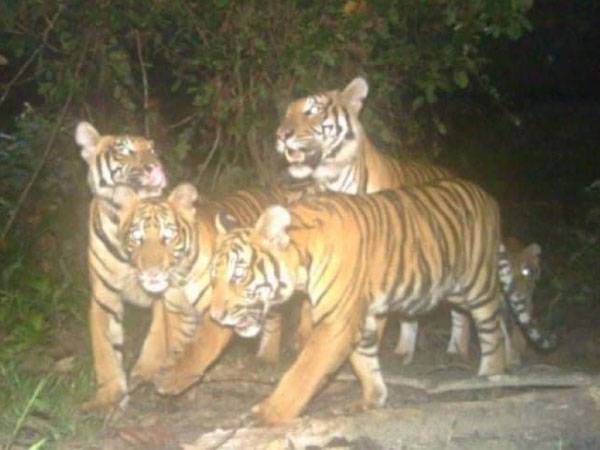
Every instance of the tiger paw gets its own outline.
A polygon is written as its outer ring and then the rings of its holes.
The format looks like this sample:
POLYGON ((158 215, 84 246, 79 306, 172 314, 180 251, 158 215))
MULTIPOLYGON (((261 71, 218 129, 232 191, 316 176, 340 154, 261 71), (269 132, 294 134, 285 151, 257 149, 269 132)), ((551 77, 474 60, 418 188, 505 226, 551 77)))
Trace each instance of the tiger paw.
POLYGON ((180 394, 189 388, 198 381, 200 380, 201 375, 182 372, 172 369, 167 369, 162 371, 153 378, 153 383, 157 391, 158 392, 163 395, 176 395, 180 394))
POLYGON ((129 400, 129 395, 119 386, 112 386, 99 389, 97 391, 94 399, 84 403, 79 409, 83 412, 94 412, 109 415, 113 415, 116 411, 125 409, 129 400))
POLYGON ((394 351, 395 354, 398 355, 402 365, 409 365, 412 363, 414 356, 414 352, 410 351, 406 351, 398 346, 394 351))
POLYGON ((283 408, 277 407, 268 399, 252 407, 252 414, 256 422, 266 426, 277 426, 286 424, 296 417, 283 408))
POLYGON ((136 364, 134 368, 130 371, 129 381, 130 391, 134 390, 142 384, 151 383, 157 378, 160 372, 160 367, 150 367, 136 364))
POLYGON ((274 366, 278 365, 279 361, 279 349, 272 351, 265 350, 259 351, 263 349, 259 349, 256 356, 257 358, 262 364, 270 366, 274 366))

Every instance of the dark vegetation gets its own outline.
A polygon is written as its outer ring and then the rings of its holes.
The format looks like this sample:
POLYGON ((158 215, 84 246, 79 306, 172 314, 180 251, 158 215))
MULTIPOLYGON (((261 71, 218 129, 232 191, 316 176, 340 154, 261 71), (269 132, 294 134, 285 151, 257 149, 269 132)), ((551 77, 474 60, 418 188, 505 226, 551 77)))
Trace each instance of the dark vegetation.
POLYGON ((87 203, 89 198, 84 165, 74 144, 73 131, 78 120, 89 120, 104 134, 129 132, 148 135, 156 141, 169 170, 171 183, 191 179, 203 191, 226 190, 269 181, 278 166, 272 138, 284 105, 292 98, 319 90, 341 87, 358 74, 366 76, 371 88, 362 119, 371 137, 400 157, 430 158, 487 187, 502 203, 507 234, 542 244, 545 270, 536 300, 537 313, 544 324, 558 329, 564 340, 558 360, 598 369, 600 333, 594 328, 600 307, 600 282, 596 270, 600 255, 600 138, 598 6, 587 1, 482 0, 423 1, 419 0, 280 1, 180 0, 143 2, 6 0, 0 7, 0 215, 0 445, 41 448, 97 424, 94 417, 73 418, 82 399, 90 395, 92 383, 86 325, 87 291, 85 261, 87 203))

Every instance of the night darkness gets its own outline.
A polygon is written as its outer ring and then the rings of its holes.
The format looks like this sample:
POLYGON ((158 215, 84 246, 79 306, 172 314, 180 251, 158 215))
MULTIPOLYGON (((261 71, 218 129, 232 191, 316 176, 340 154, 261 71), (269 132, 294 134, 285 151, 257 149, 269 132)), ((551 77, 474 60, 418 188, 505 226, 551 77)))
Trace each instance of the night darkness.
MULTIPOLYGON (((284 328, 282 360, 268 367, 255 359, 256 340, 232 339, 232 347, 195 388, 176 398, 157 394, 156 377, 133 391, 127 411, 108 418, 78 409, 98 391, 88 327, 90 288, 87 257, 89 192, 85 165, 73 137, 79 120, 90 121, 102 133, 128 133, 151 136, 168 175, 169 184, 190 180, 205 195, 270 183, 286 161, 274 152, 275 130, 289 100, 317 89, 342 89, 353 77, 364 76, 370 83, 361 118, 372 141, 401 155, 433 162, 477 183, 499 200, 503 235, 541 249, 541 273, 532 300, 536 325, 559 336, 556 351, 523 350, 522 366, 509 373, 535 382, 518 386, 449 390, 439 395, 426 383, 467 378, 475 375, 481 352, 475 332, 467 346, 472 354, 464 359, 445 353, 450 333, 448 304, 421 320, 415 362, 405 366, 394 351, 400 321, 388 320, 379 354, 389 393, 386 408, 372 416, 347 406, 361 396, 358 382, 334 382, 311 400, 302 431, 313 418, 337 420, 332 439, 305 448, 401 448, 495 449, 600 448, 598 397, 600 390, 600 31, 600 0, 535 0, 526 15, 532 27, 516 40, 479 31, 475 45, 487 63, 466 71, 464 86, 456 79, 455 59, 439 63, 450 72, 448 89, 438 87, 432 102, 418 88, 416 67, 430 68, 431 60, 417 64, 372 63, 377 52, 369 53, 370 33, 380 32, 388 19, 368 22, 388 5, 381 0, 353 0, 332 2, 264 0, 148 1, 98 2, 92 7, 81 0, 49 1, 23 0, 0 3, 0 341, 0 449, 174 449, 216 429, 235 429, 222 443, 220 433, 190 448, 290 448, 291 437, 261 428, 257 443, 268 438, 278 445, 254 446, 253 433, 235 433, 248 424, 239 418, 269 394, 296 357, 295 327, 284 328), (590 386, 571 389, 540 388, 548 378, 565 375, 568 387, 580 372, 590 386), (337 52, 309 41, 312 35, 345 47, 337 52), (343 38, 348 23, 356 27, 356 42, 343 38), (404 425, 392 428, 388 413, 404 425), (411 108, 420 94, 423 106, 411 108), (301 14, 314 21, 293 21, 301 14)), ((131 369, 151 319, 148 309, 127 306, 124 318, 113 312, 105 313, 125 329, 125 344, 109 343, 123 355, 125 372, 131 369)), ((452 4, 469 12, 469 0, 430 1, 432 16, 421 12, 423 36, 453 40, 451 25, 439 20, 452 4)), ((430 45, 433 53, 448 42, 421 41, 402 28, 407 36, 382 33, 382 47, 430 45)), ((424 8, 428 1, 395 0, 399 10, 424 8)), ((480 0, 479 6, 498 1, 507 11, 521 0, 480 0)), ((295 320, 300 316, 297 304, 281 308, 295 320)), ((371 269, 385 264, 364 259, 371 269)), ((170 331, 173 318, 161 317, 170 331)), ((159 335, 167 348, 171 336, 159 335)), ((343 376, 350 376, 350 367, 342 366, 343 376)))

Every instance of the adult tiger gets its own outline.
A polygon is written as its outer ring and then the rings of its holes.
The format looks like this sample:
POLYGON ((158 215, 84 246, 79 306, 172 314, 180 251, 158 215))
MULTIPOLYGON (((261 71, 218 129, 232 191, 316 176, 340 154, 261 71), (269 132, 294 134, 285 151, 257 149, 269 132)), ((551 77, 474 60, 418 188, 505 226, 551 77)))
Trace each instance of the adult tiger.
MULTIPOLYGON (((127 135, 111 135, 101 136, 93 126, 86 122, 79 122, 75 134, 76 143, 81 147, 81 155, 88 166, 88 182, 93 195, 89 211, 89 230, 88 263, 91 294, 89 321, 97 386, 95 398, 84 405, 84 409, 106 409, 125 405, 128 398, 126 377, 122 365, 123 327, 123 300, 148 307, 154 300, 138 287, 136 278, 117 237, 118 218, 121 206, 114 195, 120 186, 129 186, 142 197, 150 197, 160 195, 167 182, 162 166, 154 150, 153 143, 145 138, 127 135)), ((146 343, 133 371, 143 372, 157 369, 154 361, 160 357, 162 347, 146 343)))
MULTIPOLYGON (((368 92, 368 84, 364 78, 358 76, 342 90, 331 90, 295 100, 287 108, 286 114, 276 132, 277 151, 284 156, 288 164, 287 172, 294 179, 313 178, 321 191, 340 192, 350 194, 369 194, 380 190, 404 187, 453 176, 449 170, 434 165, 398 159, 377 149, 367 135, 359 119, 359 115, 368 92)), ((396 351, 406 365, 412 361, 418 331, 418 322, 402 320, 400 324, 400 333, 396 351)), ((469 325, 459 313, 452 312, 452 333, 448 348, 454 350, 453 343, 459 342, 464 332, 463 327, 469 325)), ((302 343, 310 328, 310 324, 303 312, 299 339, 302 343)))
MULTIPOLYGON (((288 201, 302 195, 302 191, 274 187, 268 190, 239 191, 212 198, 201 198, 191 184, 183 184, 176 187, 168 197, 141 199, 130 189, 121 189, 117 196, 122 205, 120 231, 121 245, 128 259, 135 268, 135 275, 144 289, 153 295, 160 295, 171 316, 179 319, 171 324, 168 319, 163 326, 170 330, 165 334, 170 340, 167 345, 170 352, 163 364, 163 371, 151 379, 158 391, 164 394, 177 394, 198 380, 227 344, 232 335, 231 330, 218 325, 203 313, 209 305, 209 263, 212 257, 217 234, 213 218, 220 211, 225 211, 238 221, 249 226, 254 223, 264 209, 269 205, 288 201)), ((264 335, 260 343, 258 357, 269 362, 274 362, 278 359, 281 328, 279 315, 273 313, 267 322, 264 335)))
MULTIPOLYGON (((277 424, 296 417, 326 380, 348 357, 363 387, 363 404, 365 408, 380 406, 385 402, 387 394, 379 366, 377 329, 389 311, 399 311, 411 316, 431 311, 443 299, 468 311, 473 318, 481 346, 480 376, 504 372, 504 342, 501 326, 498 266, 501 255, 499 211, 496 202, 475 184, 455 179, 428 183, 420 186, 366 195, 323 194, 295 202, 288 209, 278 206, 269 208, 261 216, 254 227, 233 229, 220 219, 217 225, 221 234, 213 261, 212 276, 213 293, 210 315, 242 336, 252 336, 260 331, 266 314, 271 308, 288 300, 295 289, 303 289, 309 296, 314 327, 298 358, 282 379, 273 393, 254 409, 260 419, 267 424, 277 424)), ((529 315, 509 298, 519 313, 516 317, 532 338, 545 339, 532 325, 529 315)))
MULTIPOLYGON (((342 90, 333 90, 297 99, 288 106, 286 114, 277 130, 277 151, 284 156, 288 164, 288 173, 294 179, 313 178, 321 191, 340 192, 350 194, 369 194, 385 189, 394 189, 451 177, 452 173, 446 169, 429 164, 397 159, 378 150, 367 136, 359 119, 359 115, 368 92, 368 84, 362 77, 357 77, 342 90)), ((466 337, 470 335, 468 318, 454 308, 451 313, 451 334, 447 349, 448 353, 468 357, 468 341, 466 337)), ((418 331, 418 321, 401 320, 400 325, 400 335, 395 350, 396 354, 400 355, 404 364, 409 364, 413 359, 418 331)), ((303 312, 300 339, 300 343, 309 332, 310 324, 303 312)))
POLYGON ((342 90, 333 90, 301 98, 291 102, 281 123, 276 132, 277 141, 276 146, 278 152, 284 156, 288 164, 287 172, 294 179, 313 178, 321 190, 354 194, 372 193, 381 190, 413 185, 437 179, 452 177, 451 172, 446 169, 429 164, 414 161, 400 160, 377 149, 366 134, 359 119, 359 115, 368 92, 368 84, 363 78, 357 77, 342 90))
MULTIPOLYGON (((527 340, 521 329, 515 324, 508 307, 506 297, 511 296, 522 302, 528 314, 533 313, 533 294, 540 275, 540 261, 541 247, 535 243, 525 246, 515 238, 508 238, 504 241, 506 249, 506 256, 513 270, 504 275, 507 288, 502 306, 503 312, 506 339, 505 345, 507 365, 512 366, 520 366, 521 358, 527 347, 527 340)), ((468 315, 453 310, 452 325, 454 327, 447 351, 452 354, 459 354, 464 357, 468 357, 471 338, 471 328, 468 315)), ((409 339, 400 339, 395 352, 402 355, 406 364, 412 361, 414 355, 416 340, 409 335, 409 339), (411 342, 411 347, 406 343, 411 342)))

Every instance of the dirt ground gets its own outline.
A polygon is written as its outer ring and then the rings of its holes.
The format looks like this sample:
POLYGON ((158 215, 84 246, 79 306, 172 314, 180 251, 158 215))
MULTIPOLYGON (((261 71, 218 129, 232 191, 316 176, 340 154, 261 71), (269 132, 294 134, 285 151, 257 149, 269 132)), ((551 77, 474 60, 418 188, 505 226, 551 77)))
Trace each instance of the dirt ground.
POLYGON ((512 372, 518 377, 557 376, 575 372, 589 376, 586 386, 574 388, 524 386, 520 387, 454 390, 435 394, 396 380, 400 377, 430 385, 470 379, 475 376, 478 362, 476 342, 472 344, 473 356, 466 363, 444 353, 449 331, 448 312, 443 310, 424 321, 415 360, 410 366, 403 366, 393 352, 397 331, 394 320, 390 321, 381 354, 384 376, 388 382, 389 396, 385 409, 361 413, 351 413, 351 407, 361 396, 360 388, 346 364, 323 390, 313 399, 304 415, 289 426, 272 429, 256 428, 246 419, 251 407, 269 394, 280 377, 293 360, 294 352, 286 345, 281 363, 276 367, 263 366, 254 358, 255 341, 236 340, 199 384, 183 395, 175 398, 160 397, 149 386, 138 389, 134 394, 126 412, 116 420, 108 421, 95 438, 93 447, 76 440, 63 444, 60 448, 111 450, 147 449, 236 449, 240 448, 301 449, 337 448, 344 449, 600 449, 600 378, 596 376, 600 362, 600 330, 588 328, 571 330, 554 353, 542 356, 528 349, 522 367, 512 372))

